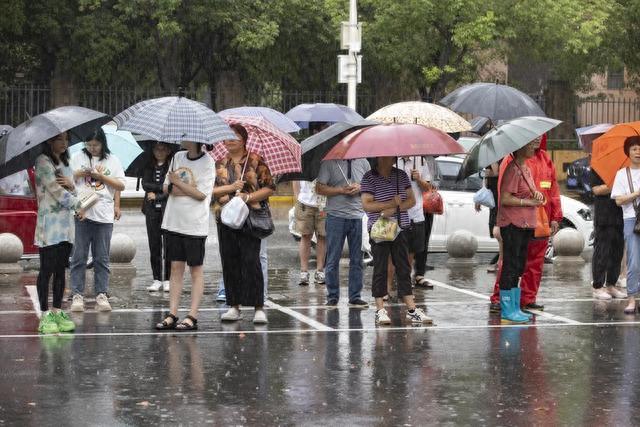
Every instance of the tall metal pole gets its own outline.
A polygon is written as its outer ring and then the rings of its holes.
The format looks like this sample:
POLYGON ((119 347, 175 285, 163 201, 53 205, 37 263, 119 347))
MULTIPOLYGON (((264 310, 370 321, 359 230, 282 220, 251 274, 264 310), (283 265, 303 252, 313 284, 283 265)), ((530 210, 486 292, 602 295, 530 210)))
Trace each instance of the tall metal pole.
POLYGON ((348 53, 349 57, 348 67, 349 71, 348 78, 348 82, 347 105, 355 111, 356 109, 356 97, 357 75, 357 56, 359 51, 358 40, 358 31, 357 8, 357 0, 350 0, 349 17, 349 49, 348 53))

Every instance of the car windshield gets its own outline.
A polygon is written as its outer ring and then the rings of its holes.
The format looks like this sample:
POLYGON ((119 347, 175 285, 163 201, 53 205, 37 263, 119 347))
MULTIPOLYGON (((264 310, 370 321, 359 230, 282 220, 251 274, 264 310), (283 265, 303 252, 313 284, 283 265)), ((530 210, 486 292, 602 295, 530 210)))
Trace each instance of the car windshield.
POLYGON ((25 170, 6 177, 1 179, 0 180, 0 195, 19 196, 33 196, 33 193, 29 183, 29 179, 28 172, 25 170))
POLYGON ((440 177, 439 184, 439 190, 477 192, 482 186, 482 179, 477 172, 464 180, 460 181, 456 180, 458 174, 461 167, 461 163, 442 159, 437 159, 437 163, 440 177))

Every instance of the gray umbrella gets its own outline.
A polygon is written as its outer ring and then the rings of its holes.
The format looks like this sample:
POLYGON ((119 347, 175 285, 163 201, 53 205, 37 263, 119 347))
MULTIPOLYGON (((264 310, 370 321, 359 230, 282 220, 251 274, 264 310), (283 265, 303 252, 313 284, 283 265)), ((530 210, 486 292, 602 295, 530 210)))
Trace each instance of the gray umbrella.
POLYGON ((533 99, 524 93, 510 86, 493 83, 476 83, 460 87, 442 99, 439 103, 455 111, 490 118, 494 123, 500 120, 507 120, 524 116, 536 116, 547 117, 543 111, 533 99))
POLYGON ((0 125, 0 137, 3 136, 8 133, 15 128, 9 125, 0 125))
POLYGON ((36 116, 24 122, 0 139, 0 179, 33 166, 38 155, 42 153, 42 143, 64 132, 69 131, 69 145, 85 140, 95 128, 111 120, 106 114, 79 106, 66 106, 51 110, 36 116))

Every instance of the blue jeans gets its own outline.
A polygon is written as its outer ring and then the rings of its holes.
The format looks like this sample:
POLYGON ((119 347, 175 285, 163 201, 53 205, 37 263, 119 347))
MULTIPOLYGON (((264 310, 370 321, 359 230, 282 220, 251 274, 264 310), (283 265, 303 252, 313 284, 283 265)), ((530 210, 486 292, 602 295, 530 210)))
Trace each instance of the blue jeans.
POLYGON ((327 299, 339 299, 340 294, 339 271, 339 264, 345 239, 346 238, 348 242, 350 263, 349 264, 349 282, 348 286, 349 302, 359 298, 363 285, 362 237, 362 222, 361 218, 353 219, 346 219, 330 215, 327 215, 325 226, 326 230, 326 252, 325 275, 327 294, 327 299))
POLYGON ((629 296, 636 296, 640 291, 640 234, 635 234, 633 230, 635 223, 635 218, 626 218, 624 221, 624 237, 626 245, 627 263, 627 292, 629 296))
POLYGON ((94 290, 96 295, 100 293, 107 293, 109 281, 109 261, 110 245, 113 228, 113 224, 109 223, 101 223, 89 220, 80 221, 76 219, 75 224, 75 240, 70 268, 71 287, 73 295, 84 294, 86 265, 90 246, 92 251, 94 274, 94 290))
MULTIPOLYGON (((263 276, 264 284, 264 299, 267 300, 268 278, 268 260, 266 239, 262 239, 260 249, 260 259, 263 276)), ((224 281, 222 277, 219 282, 218 294, 216 295, 219 297, 224 297, 225 295, 224 281)))

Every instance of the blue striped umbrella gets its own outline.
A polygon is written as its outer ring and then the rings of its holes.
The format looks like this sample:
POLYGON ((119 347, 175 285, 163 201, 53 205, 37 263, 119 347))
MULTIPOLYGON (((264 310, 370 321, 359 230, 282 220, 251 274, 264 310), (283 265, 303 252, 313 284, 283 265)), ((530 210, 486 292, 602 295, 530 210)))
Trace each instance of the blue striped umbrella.
POLYGON ((120 129, 147 136, 154 140, 175 143, 187 141, 209 144, 214 144, 229 139, 236 139, 235 134, 223 120, 213 111, 201 103, 182 97, 163 97, 142 101, 128 108, 113 118, 120 129))
POLYGON ((277 128, 286 133, 292 133, 300 131, 301 129, 294 121, 279 111, 267 107, 243 106, 242 107, 232 108, 220 111, 218 113, 221 117, 233 116, 256 117, 262 117, 269 121, 277 128))

